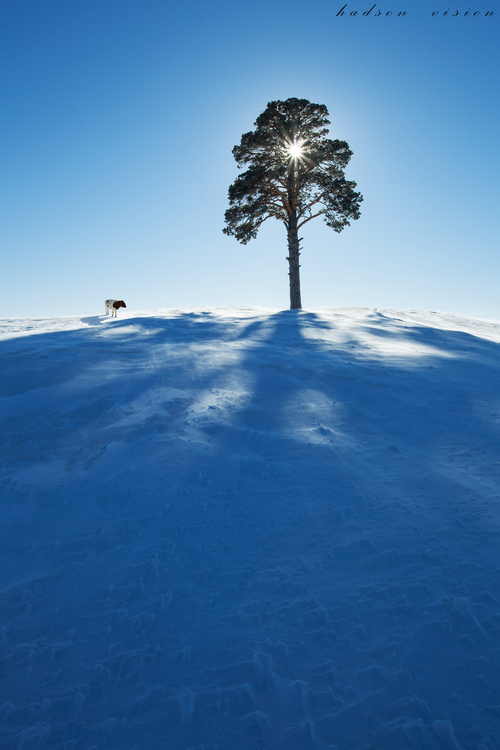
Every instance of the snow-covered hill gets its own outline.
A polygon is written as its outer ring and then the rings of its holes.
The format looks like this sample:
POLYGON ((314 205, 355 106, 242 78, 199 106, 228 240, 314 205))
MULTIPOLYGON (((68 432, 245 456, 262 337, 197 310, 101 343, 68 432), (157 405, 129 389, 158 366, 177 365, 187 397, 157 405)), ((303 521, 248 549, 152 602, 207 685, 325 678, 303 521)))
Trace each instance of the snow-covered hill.
POLYGON ((240 307, 122 314, 117 320, 103 317, 0 321, 1 510, 0 553, 0 748, 82 750, 96 749, 249 750, 500 750, 500 375, 500 324, 434 313, 339 309, 295 313, 240 307))

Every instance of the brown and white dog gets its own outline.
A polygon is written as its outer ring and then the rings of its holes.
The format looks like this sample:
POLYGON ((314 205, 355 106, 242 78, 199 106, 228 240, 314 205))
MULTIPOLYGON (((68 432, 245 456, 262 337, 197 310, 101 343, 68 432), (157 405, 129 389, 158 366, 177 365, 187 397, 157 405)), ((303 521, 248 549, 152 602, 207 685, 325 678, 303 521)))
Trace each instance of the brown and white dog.
POLYGON ((105 301, 105 307, 106 315, 108 315, 110 310, 112 317, 117 317, 117 310, 122 307, 126 309, 126 303, 122 300, 109 299, 105 301))

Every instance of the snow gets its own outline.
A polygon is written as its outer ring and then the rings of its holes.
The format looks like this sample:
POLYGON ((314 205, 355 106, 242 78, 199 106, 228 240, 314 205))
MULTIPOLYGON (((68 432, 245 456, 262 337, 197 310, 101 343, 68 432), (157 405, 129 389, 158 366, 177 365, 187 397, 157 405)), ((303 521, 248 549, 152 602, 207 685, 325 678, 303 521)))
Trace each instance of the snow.
POLYGON ((235 307, 122 313, 115 319, 103 316, 0 321, 1 506, 0 555, 0 748, 82 750, 171 748, 175 750, 500 750, 500 590, 499 541, 500 323, 429 312, 358 309, 287 311, 235 307))

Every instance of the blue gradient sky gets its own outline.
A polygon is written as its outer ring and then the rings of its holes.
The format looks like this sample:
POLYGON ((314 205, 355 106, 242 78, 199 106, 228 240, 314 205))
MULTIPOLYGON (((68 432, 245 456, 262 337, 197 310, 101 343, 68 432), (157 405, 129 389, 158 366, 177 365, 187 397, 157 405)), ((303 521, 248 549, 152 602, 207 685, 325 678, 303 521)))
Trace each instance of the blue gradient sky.
MULTIPOLYGON (((336 16, 345 1, 326 0, 244 3, 239 1, 168 3, 162 0, 0 0, 0 26, 1 254, 0 317, 100 314, 106 297, 124 298, 130 310, 235 304, 288 308, 286 232, 278 222, 267 222, 246 247, 222 234, 228 187, 238 173, 231 150, 271 100, 297 96, 329 107, 332 138, 347 139, 354 153, 348 172, 364 196, 361 219, 338 235, 318 219, 303 228, 302 297, 304 307, 356 306, 432 309, 500 320, 500 259, 498 236, 499 0, 384 0, 376 6, 391 17, 336 16), (442 17, 447 8, 462 15, 442 17), (468 8, 482 15, 463 17, 468 8)), ((368 10, 374 3, 352 0, 346 10, 368 10)))

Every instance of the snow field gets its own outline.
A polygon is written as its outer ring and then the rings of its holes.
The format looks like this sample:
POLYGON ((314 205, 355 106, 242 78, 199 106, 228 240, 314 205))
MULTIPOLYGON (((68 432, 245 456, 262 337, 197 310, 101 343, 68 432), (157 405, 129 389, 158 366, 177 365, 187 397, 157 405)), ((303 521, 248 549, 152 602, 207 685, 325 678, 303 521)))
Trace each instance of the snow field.
POLYGON ((500 750, 499 378, 500 324, 435 313, 341 309, 279 312, 254 308, 216 308, 57 319, 0 321, 0 504, 0 748, 81 750, 170 748, 179 750, 500 750))

